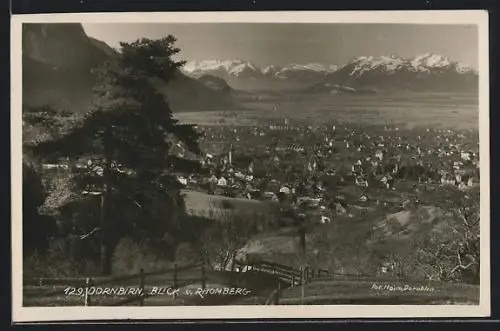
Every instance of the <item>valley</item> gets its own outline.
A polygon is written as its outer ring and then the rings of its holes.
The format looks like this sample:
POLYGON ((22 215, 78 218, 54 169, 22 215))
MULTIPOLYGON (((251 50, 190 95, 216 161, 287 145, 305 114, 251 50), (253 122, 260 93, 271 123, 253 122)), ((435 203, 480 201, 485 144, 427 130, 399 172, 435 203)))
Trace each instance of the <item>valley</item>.
POLYGON ((433 127, 467 129, 477 129, 479 114, 477 94, 465 93, 386 93, 373 95, 317 94, 309 94, 305 95, 291 92, 281 92, 270 95, 265 92, 252 92, 250 97, 246 94, 239 103, 242 107, 221 111, 206 111, 180 112, 174 116, 185 123, 194 123, 212 125, 253 125, 260 122, 279 120, 286 118, 305 120, 311 123, 319 123, 325 121, 335 120, 339 122, 346 122, 364 124, 387 124, 405 127, 433 127))

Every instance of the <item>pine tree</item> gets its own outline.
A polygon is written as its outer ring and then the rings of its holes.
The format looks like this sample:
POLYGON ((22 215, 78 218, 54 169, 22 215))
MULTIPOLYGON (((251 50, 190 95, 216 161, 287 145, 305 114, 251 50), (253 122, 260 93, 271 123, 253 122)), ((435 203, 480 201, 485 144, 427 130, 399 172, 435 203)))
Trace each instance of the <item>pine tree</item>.
POLYGON ((43 157, 69 157, 74 161, 84 158, 89 166, 77 169, 77 181, 82 190, 97 191, 101 193, 101 220, 100 229, 102 274, 110 274, 113 251, 122 235, 140 232, 146 235, 163 234, 155 225, 167 223, 150 221, 164 219, 170 214, 171 226, 176 225, 173 219, 176 212, 182 209, 181 187, 174 175, 175 172, 193 173, 199 169, 199 163, 172 155, 171 150, 174 145, 182 144, 195 155, 200 153, 197 141, 199 136, 193 126, 181 124, 175 119, 165 97, 154 86, 155 81, 168 82, 182 64, 171 59, 180 50, 174 47, 175 37, 169 36, 158 40, 141 39, 131 43, 121 43, 121 52, 96 72, 98 76, 94 94, 93 107, 86 115, 70 132, 53 140, 38 143, 32 147, 34 153, 43 157), (127 210, 126 205, 133 205, 137 212, 133 214, 136 219, 127 225, 118 218, 127 210))

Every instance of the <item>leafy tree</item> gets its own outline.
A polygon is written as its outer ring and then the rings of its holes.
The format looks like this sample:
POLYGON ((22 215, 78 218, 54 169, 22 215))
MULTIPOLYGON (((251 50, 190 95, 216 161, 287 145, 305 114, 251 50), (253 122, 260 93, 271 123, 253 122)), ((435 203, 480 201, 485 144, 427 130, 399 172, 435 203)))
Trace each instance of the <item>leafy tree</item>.
POLYGON ((200 153, 197 141, 199 136, 192 125, 181 124, 175 119, 165 97, 154 87, 157 81, 168 82, 182 64, 170 58, 180 50, 174 47, 175 37, 169 36, 157 40, 141 39, 131 43, 121 43, 121 51, 96 71, 97 78, 92 109, 67 133, 55 139, 37 143, 32 146, 33 152, 42 157, 69 157, 74 161, 85 159, 87 166, 75 168, 75 180, 79 189, 98 193, 101 198, 101 221, 99 225, 102 273, 110 274, 113 251, 121 237, 128 233, 159 239, 175 226, 176 215, 184 209, 180 192, 181 186, 174 176, 175 172, 193 173, 199 169, 199 163, 174 155, 171 150, 173 146, 181 144, 194 154, 200 153))

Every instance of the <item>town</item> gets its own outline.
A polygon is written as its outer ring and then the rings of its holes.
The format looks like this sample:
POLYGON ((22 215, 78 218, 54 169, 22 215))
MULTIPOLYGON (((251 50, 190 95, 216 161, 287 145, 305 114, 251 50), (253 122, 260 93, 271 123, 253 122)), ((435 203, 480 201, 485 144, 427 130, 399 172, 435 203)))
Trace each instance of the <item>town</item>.
MULTIPOLYGON (((479 149, 478 138, 470 131, 458 131, 426 128, 401 129, 391 126, 373 126, 329 123, 314 127, 285 119, 280 122, 258 126, 229 127, 225 126, 197 126, 203 134, 201 142, 204 152, 201 162, 204 170, 201 174, 194 174, 187 178, 179 175, 178 179, 189 190, 195 190, 223 196, 261 200, 290 201, 294 207, 305 204, 317 211, 314 217, 321 223, 329 222, 339 213, 347 213, 349 205, 368 205, 372 203, 388 206, 402 207, 406 201, 401 201, 402 193, 414 194, 444 185, 463 191, 479 185, 479 149), (351 187, 356 188, 357 196, 348 193, 351 187)), ((179 156, 186 156, 185 150, 178 148, 179 156)))

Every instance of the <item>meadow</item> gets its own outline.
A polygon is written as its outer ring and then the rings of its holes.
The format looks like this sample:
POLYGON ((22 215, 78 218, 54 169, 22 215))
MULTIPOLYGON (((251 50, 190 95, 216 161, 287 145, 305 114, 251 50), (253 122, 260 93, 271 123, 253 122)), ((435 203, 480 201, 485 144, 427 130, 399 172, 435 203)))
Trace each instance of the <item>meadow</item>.
POLYGON ((363 124, 386 124, 404 127, 432 127, 448 129, 478 130, 479 109, 478 96, 472 94, 428 93, 410 93, 361 95, 307 94, 289 93, 276 97, 264 97, 254 101, 248 101, 241 103, 241 109, 218 111, 183 112, 174 114, 180 121, 205 125, 258 125, 266 121, 274 120, 285 117, 298 120, 305 120, 313 124, 333 120, 340 122, 363 124))

